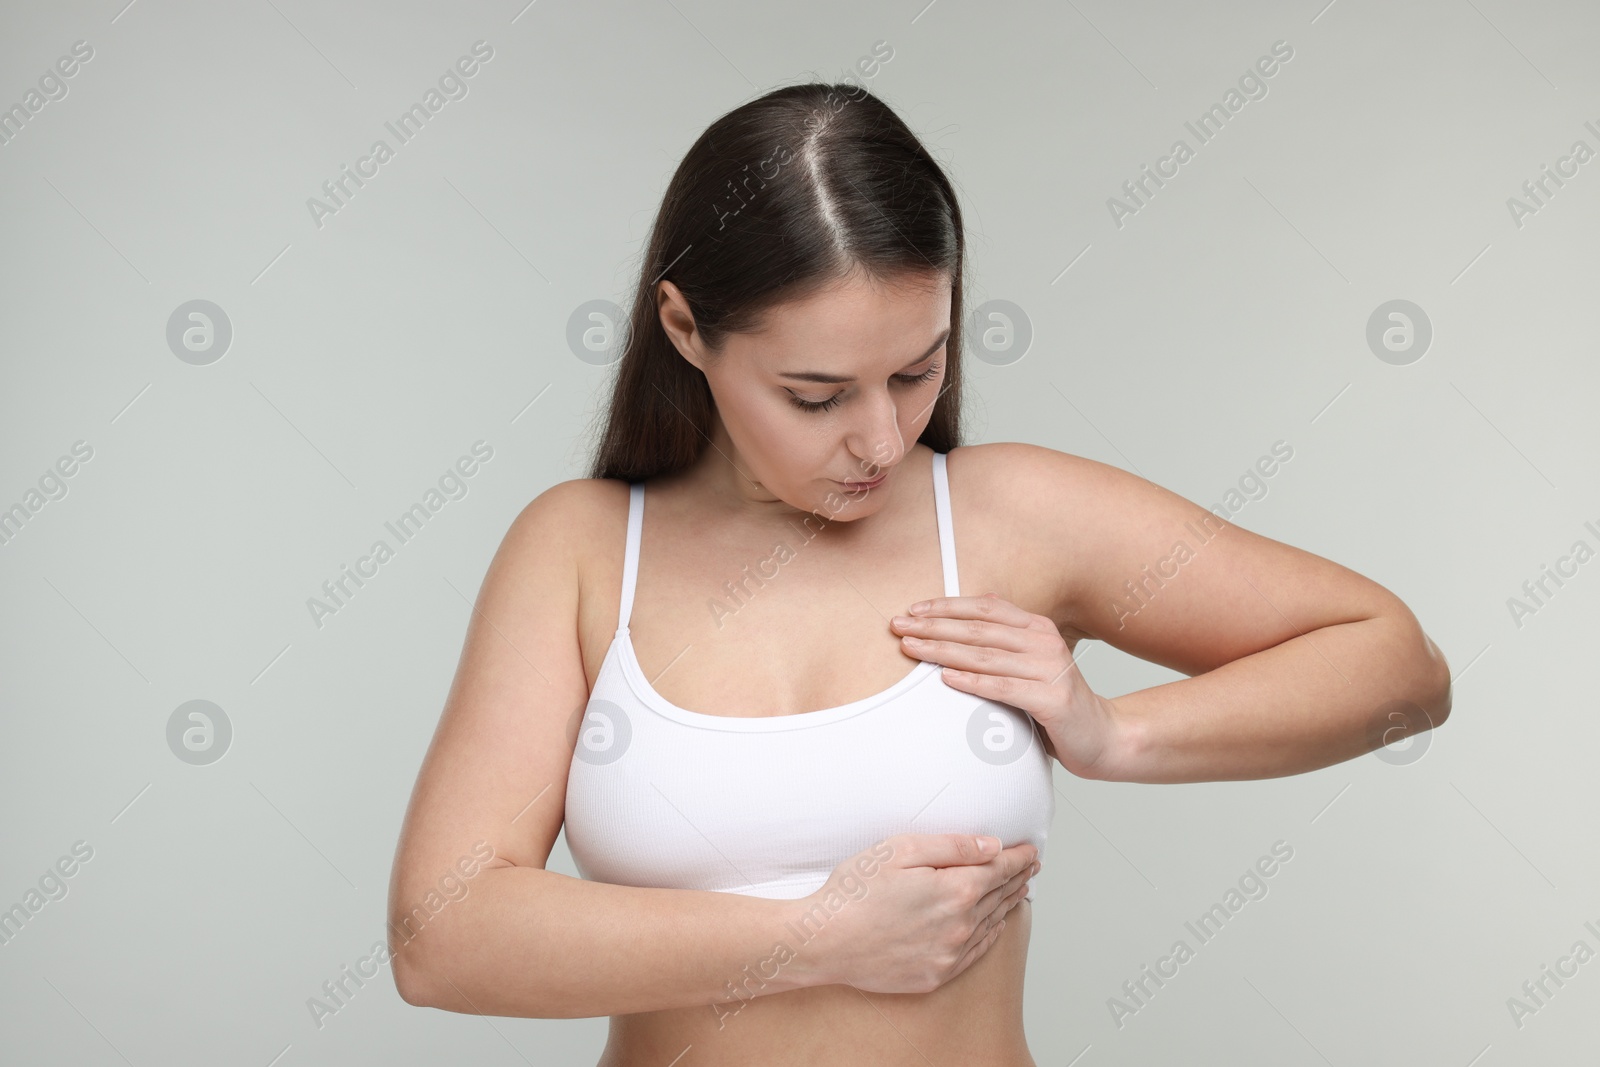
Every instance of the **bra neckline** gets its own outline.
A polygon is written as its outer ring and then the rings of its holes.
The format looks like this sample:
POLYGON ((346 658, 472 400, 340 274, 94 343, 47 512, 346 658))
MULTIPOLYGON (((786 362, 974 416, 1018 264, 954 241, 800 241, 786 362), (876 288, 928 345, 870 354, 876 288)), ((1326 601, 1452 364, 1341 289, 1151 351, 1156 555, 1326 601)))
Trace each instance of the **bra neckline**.
POLYGON ((841 705, 804 712, 766 716, 722 715, 698 712, 680 707, 663 697, 648 680, 637 658, 629 627, 621 626, 614 634, 612 646, 617 650, 623 673, 630 689, 636 697, 665 718, 693 727, 734 732, 773 732, 803 729, 845 720, 891 701, 916 687, 942 668, 940 664, 921 660, 902 678, 884 690, 841 705))

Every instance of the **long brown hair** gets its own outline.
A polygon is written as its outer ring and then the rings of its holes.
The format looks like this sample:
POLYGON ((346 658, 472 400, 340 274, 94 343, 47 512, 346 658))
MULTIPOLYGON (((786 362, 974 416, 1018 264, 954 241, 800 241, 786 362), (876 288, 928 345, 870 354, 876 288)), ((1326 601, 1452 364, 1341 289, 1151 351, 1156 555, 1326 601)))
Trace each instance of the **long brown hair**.
POLYGON ((657 282, 668 279, 682 292, 707 349, 717 353, 729 335, 759 327, 763 314, 777 304, 802 299, 853 274, 902 284, 911 276, 944 271, 951 279, 951 318, 944 385, 919 442, 944 453, 960 445, 961 363, 965 242, 960 210, 950 180, 914 134, 886 103, 858 84, 810 83, 778 88, 729 112, 709 126, 689 149, 669 183, 648 241, 606 416, 588 477, 640 481, 692 465, 708 442, 714 401, 704 374, 680 355, 659 321, 657 282))

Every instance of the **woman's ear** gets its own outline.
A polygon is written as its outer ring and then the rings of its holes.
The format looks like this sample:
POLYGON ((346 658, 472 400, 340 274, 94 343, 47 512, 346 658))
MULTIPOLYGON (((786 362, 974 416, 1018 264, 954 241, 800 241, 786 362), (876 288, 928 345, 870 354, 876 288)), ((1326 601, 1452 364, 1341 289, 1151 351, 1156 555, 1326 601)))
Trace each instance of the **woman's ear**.
POLYGON ((692 313, 680 290, 670 281, 662 280, 657 287, 657 311, 664 331, 680 354, 694 366, 704 371, 699 341, 700 337, 695 325, 692 313))

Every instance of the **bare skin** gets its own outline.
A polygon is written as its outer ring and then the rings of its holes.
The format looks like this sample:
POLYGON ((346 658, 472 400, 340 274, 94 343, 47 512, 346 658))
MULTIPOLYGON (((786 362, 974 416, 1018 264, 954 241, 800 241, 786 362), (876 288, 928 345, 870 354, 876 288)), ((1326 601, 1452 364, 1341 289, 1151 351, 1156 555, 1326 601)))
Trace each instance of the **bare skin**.
MULTIPOLYGON (((716 1022, 725 979, 768 948, 794 902, 698 891, 642 889, 581 882, 545 868, 563 819, 561 800, 580 712, 616 622, 627 497, 622 484, 581 479, 553 486, 525 509, 506 536, 480 591, 451 692, 414 789, 391 878, 389 911, 395 983, 406 1002, 464 1012, 556 1018, 610 1015, 619 1021, 607 1063, 656 1062, 634 1045, 676 1040, 673 1028, 716 1022), (495 850, 457 903, 426 906, 434 883, 478 839, 495 850)), ((661 283, 663 323, 684 356, 705 371, 719 408, 706 463, 651 484, 641 593, 633 616, 640 660, 668 698, 708 714, 749 708, 751 654, 784 636, 779 661, 792 682, 763 671, 767 712, 789 713, 838 704, 888 687, 916 665, 887 624, 888 614, 941 589, 929 449, 916 445, 941 385, 950 310, 949 280, 906 287, 854 283, 776 311, 761 334, 734 337, 720 361, 709 360, 669 283, 661 283), (743 690, 695 691, 687 683, 721 677, 734 641, 702 645, 700 659, 679 659, 669 679, 658 672, 682 647, 664 654, 649 631, 653 610, 676 590, 658 579, 684 576, 677 554, 721 536, 716 585, 730 578, 726 564, 770 551, 774 535, 814 512, 832 519, 756 608, 739 611, 743 690), (792 400, 846 394, 852 399, 824 417, 802 412, 792 400), (839 479, 869 478, 888 471, 886 485, 841 502, 839 479), (784 369, 823 371, 849 383, 789 383, 778 379, 784 369), (832 627, 813 601, 829 578, 826 592, 849 628, 832 627), (689 528, 671 522, 672 503, 685 504, 689 528)), ((812 1041, 854 1040, 834 1063, 927 1062, 917 1045, 963 1052, 968 1062, 1031 1064, 1021 1040, 1021 979, 1028 923, 1015 919, 1035 855, 1025 843, 985 858, 965 835, 899 835, 914 839, 866 898, 831 923, 817 950, 785 968, 770 994, 749 1003, 722 1028, 771 1063, 804 1048, 800 1035, 755 1021, 766 1004, 792 990, 817 1009, 844 991, 875 1029, 842 1025, 825 1010, 785 1013, 812 1041), (948 1026, 957 999, 966 1005, 964 1026, 948 1026), (937 1002, 917 1014, 900 1007, 937 1002)), ((740 1063, 740 1053, 707 1042, 692 1063, 740 1063)), ((969 523, 963 553, 997 554, 969 523)), ((663 612, 657 623, 663 637, 684 620, 663 612)), ((959 498, 959 468, 951 458, 952 495, 959 498)))
MULTIPOLYGON (((884 496, 873 522, 852 528, 836 521, 808 542, 803 531, 731 515, 689 475, 647 484, 638 586, 629 624, 639 659, 654 687, 673 704, 708 714, 748 715, 753 708, 788 714, 834 706, 886 689, 916 665, 886 624, 887 617, 942 587, 930 450, 918 445, 876 493, 884 496), (795 553, 777 575, 720 624, 703 606, 728 580, 738 581, 742 564, 769 556, 779 539, 795 553)), ((1022 1026, 1023 981, 1031 926, 1031 904, 1021 899, 988 951, 957 978, 928 994, 870 994, 840 983, 756 997, 732 1014, 705 1006, 614 1017, 602 1067, 669 1063, 689 1047, 681 1064, 961 1064, 1032 1065, 1022 1026)), ((617 625, 627 512, 627 490, 620 483, 596 488, 610 534, 583 563, 579 634, 591 688, 617 625)), ((1007 590, 1023 604, 1039 604, 1025 583, 994 564, 1007 556, 987 549, 1005 536, 990 517, 964 505, 972 448, 953 451, 948 464, 962 588, 1007 590)))
MULTIPOLYGON (((950 288, 946 277, 924 288, 852 283, 773 313, 763 333, 733 337, 719 356, 706 352, 686 305, 669 281, 657 291, 662 324, 681 354, 705 373, 718 405, 710 446, 696 465, 647 489, 639 584, 629 624, 640 661, 656 690, 678 706, 708 714, 793 713, 840 705, 888 688, 917 665, 887 625, 889 616, 942 587, 929 448, 916 444, 944 379, 950 288), (768 557, 779 540, 796 552, 779 574, 730 617, 683 608, 706 603, 729 580, 739 583, 743 565, 768 557), (836 480, 870 480, 884 471, 888 478, 876 489, 852 493, 836 480), (800 380, 792 372, 820 372, 850 379, 836 384, 800 380), (807 513, 831 520, 807 541, 807 513), (806 412, 795 404, 833 401, 834 406, 806 412)), ((1031 1065, 1020 1018, 1031 905, 1021 902, 987 953, 953 981, 927 994, 868 994, 845 985, 825 985, 759 997, 728 1020, 707 1007, 616 1018, 602 1067, 670 1060, 691 1044, 695 1064, 773 1062, 861 1064, 950 1062, 1031 1065)), ((586 576, 579 634, 591 686, 615 626, 622 560, 615 536, 586 576)), ((957 506, 959 475, 953 458, 949 469, 962 584, 969 591, 1016 586, 1011 553, 984 550, 993 536, 969 509, 957 506)), ((613 529, 625 530, 626 498, 619 485, 605 505, 613 529)), ((1021 603, 1045 607, 1042 589, 1020 592, 1021 603)))
MULTIPOLYGON (((889 687, 923 658, 978 673, 946 683, 1029 711, 1047 731, 1047 747, 1074 775, 1105 780, 1167 782, 1275 777, 1324 767, 1374 749, 1396 703, 1415 709, 1424 729, 1444 721, 1450 706, 1448 665, 1403 603, 1385 588, 1328 560, 1228 525, 1134 614, 1123 605, 1130 582, 1212 516, 1203 508, 1119 469, 1033 445, 996 443, 952 449, 947 459, 962 597, 942 598, 929 449, 918 443, 943 382, 941 334, 949 325, 949 287, 863 285, 857 279, 775 311, 762 330, 709 354, 672 283, 659 283, 661 322, 681 355, 705 373, 717 406, 708 446, 692 467, 647 483, 639 582, 629 628, 645 675, 669 702, 706 714, 792 714, 846 703, 889 687), (1079 640, 1090 637, 1192 676, 1108 701, 1056 683, 1079 640), (731 613, 706 610, 780 539, 795 551, 777 576, 731 613), (899 624, 890 619, 928 596, 943 613, 899 624), (881 487, 849 495, 835 479, 869 479, 884 471, 881 487), (813 513, 833 520, 803 543, 795 528, 813 513), (919 653, 901 640, 919 632, 931 640, 919 653), (843 380, 810 382, 792 372, 820 372, 843 380), (831 406, 805 412, 797 399, 831 406)), ((870 894, 846 922, 870 918, 817 958, 803 958, 731 1018, 713 1009, 725 976, 768 948, 788 902, 697 891, 641 889, 584 882, 544 869, 564 817, 561 800, 579 717, 617 623, 627 503, 622 483, 578 480, 551 487, 518 516, 485 580, 446 707, 413 793, 390 887, 391 929, 414 915, 426 928, 396 951, 394 979, 407 1002, 466 1012, 556 1018, 610 1015, 614 1023, 602 1067, 768 1063, 1029 1065, 1020 1012, 1031 906, 1010 903, 1033 858, 1009 848, 991 862, 947 850, 900 875, 968 885, 959 896, 870 894), (415 909, 437 877, 481 837, 495 848, 467 897, 431 914, 415 909), (944 949, 936 980, 914 977, 924 921, 943 922, 944 949)))

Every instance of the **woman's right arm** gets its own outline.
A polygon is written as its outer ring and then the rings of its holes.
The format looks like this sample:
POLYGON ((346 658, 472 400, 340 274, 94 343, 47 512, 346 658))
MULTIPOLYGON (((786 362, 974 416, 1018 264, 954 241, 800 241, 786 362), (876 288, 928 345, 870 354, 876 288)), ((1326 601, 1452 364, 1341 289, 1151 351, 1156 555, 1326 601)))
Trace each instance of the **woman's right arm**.
MULTIPOLYGON (((726 996, 724 985, 769 956, 795 903, 701 891, 646 889, 586 881, 543 869, 563 822, 566 781, 588 690, 577 637, 579 552, 600 536, 598 498, 605 484, 574 480, 553 486, 530 503, 514 521, 491 564, 474 605, 456 675, 416 782, 400 838, 389 888, 389 947, 396 986, 406 1002, 465 1012, 528 1017, 588 1017, 712 1003, 726 996)), ((810 959, 781 968, 771 991, 820 981, 810 959)))
POLYGON ((425 931, 393 956, 397 984, 406 1002, 465 1013, 546 1018, 606 1016, 730 1002, 729 981, 746 997, 822 983, 815 961, 799 955, 755 990, 751 974, 772 974, 773 943, 785 939, 783 905, 795 902, 703 891, 630 887, 577 879, 535 867, 505 866, 478 873, 451 926, 429 953, 410 955, 432 935, 425 931))
POLYGON ((822 892, 796 901, 706 891, 631 887, 577 879, 544 868, 563 822, 566 782, 589 691, 577 635, 580 554, 612 541, 620 573, 622 543, 602 522, 601 494, 617 488, 603 481, 573 480, 551 487, 528 505, 513 523, 488 569, 471 616, 453 684, 415 784, 388 887, 389 948, 396 987, 408 1003, 470 1013, 549 1018, 606 1016, 730 1002, 729 982, 745 997, 840 981, 883 992, 931 989, 966 968, 992 944, 999 920, 1025 893, 1031 845, 980 855, 972 838, 956 835, 905 835, 890 839, 896 854, 867 897, 828 920, 823 935, 792 958, 773 954, 818 907, 822 892))

